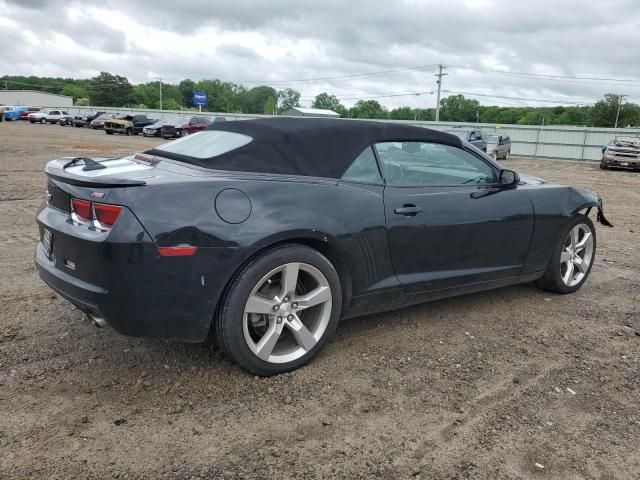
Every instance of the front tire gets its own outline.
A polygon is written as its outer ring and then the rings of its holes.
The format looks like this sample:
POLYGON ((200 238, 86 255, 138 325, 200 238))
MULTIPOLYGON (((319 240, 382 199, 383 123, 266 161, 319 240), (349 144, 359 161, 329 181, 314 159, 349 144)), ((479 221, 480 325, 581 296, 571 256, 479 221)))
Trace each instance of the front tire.
POLYGON ((342 292, 339 277, 329 260, 317 251, 302 245, 284 245, 268 251, 246 265, 232 281, 224 297, 215 321, 216 337, 218 343, 227 356, 243 368, 256 375, 269 376, 286 372, 302 367, 311 361, 334 335, 341 312, 342 292))
POLYGON ((47 123, 47 120, 44 118, 43 117, 40 121, 40 123, 44 125, 45 124, 47 123))
POLYGON ((594 262, 596 250, 596 232, 592 221, 586 215, 578 214, 572 218, 563 231, 559 242, 554 251, 544 276, 540 279, 539 284, 543 289, 564 294, 575 292, 582 286, 588 277, 594 262))

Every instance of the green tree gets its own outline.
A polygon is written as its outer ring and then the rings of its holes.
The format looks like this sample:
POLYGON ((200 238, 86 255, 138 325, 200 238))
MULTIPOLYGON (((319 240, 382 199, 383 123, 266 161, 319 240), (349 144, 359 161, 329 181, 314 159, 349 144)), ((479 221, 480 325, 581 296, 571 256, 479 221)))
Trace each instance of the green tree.
POLYGON ((85 98, 89 96, 87 90, 84 86, 73 83, 66 83, 62 90, 60 94, 73 97, 74 103, 80 98, 85 98))
POLYGON ((273 97, 269 97, 265 103, 263 113, 267 115, 274 115, 277 109, 277 103, 275 98, 273 97))
POLYGON ((93 106, 118 107, 122 107, 128 105, 131 101, 133 88, 126 77, 116 75, 106 72, 101 72, 100 75, 89 80, 88 84, 90 100, 93 106))
POLYGON ((88 106, 90 105, 90 101, 89 98, 79 98, 75 103, 74 101, 74 105, 79 106, 88 106))
POLYGON ((263 113, 267 101, 270 97, 279 98, 276 90, 268 86, 257 86, 249 90, 242 94, 244 107, 243 111, 247 113, 263 113))
POLYGON ((375 100, 359 100, 350 110, 350 116, 354 118, 369 119, 385 119, 388 115, 387 111, 380 103, 375 100))
POLYGON ((625 126, 629 125, 634 126, 640 124, 640 107, 632 103, 624 103, 620 106, 620 97, 615 94, 609 93, 605 95, 604 99, 599 101, 592 107, 590 119, 593 126, 600 127, 614 127, 616 116, 620 110, 618 118, 618 126, 625 126))
POLYGON ((476 121, 476 113, 479 112, 479 101, 472 99, 468 99, 461 95, 453 95, 441 100, 440 120, 454 122, 471 122, 476 121))
POLYGON ((403 107, 399 107, 394 109, 389 112, 389 119, 398 120, 412 120, 416 119, 418 111, 413 109, 410 107, 405 106, 403 107))
POLYGON ((288 88, 279 92, 278 93, 278 98, 280 111, 284 111, 294 107, 298 107, 299 106, 300 93, 290 88, 288 88))
POLYGON ((324 92, 317 95, 312 103, 312 108, 330 110, 340 114, 339 110, 343 110, 345 107, 341 104, 339 100, 335 95, 331 95, 326 92, 324 92))
POLYGON ((163 109, 168 110, 180 110, 182 109, 182 105, 174 98, 168 98, 167 100, 163 100, 163 109))
POLYGON ((195 84, 191 79, 186 79, 181 81, 178 85, 178 90, 179 88, 181 98, 180 101, 185 107, 193 107, 193 92, 195 84))

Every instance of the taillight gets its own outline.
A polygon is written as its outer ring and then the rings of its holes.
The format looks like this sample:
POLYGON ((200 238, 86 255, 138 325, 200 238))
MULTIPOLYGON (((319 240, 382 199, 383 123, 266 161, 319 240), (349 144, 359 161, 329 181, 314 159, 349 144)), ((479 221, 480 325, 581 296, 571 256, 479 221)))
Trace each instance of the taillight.
POLYGON ((79 220, 84 221, 89 221, 91 217, 91 204, 89 201, 77 199, 71 199, 71 210, 79 220))
POLYGON ((122 209, 122 207, 115 205, 111 205, 98 203, 94 203, 93 206, 94 210, 95 218, 99 223, 101 227, 105 227, 110 228, 114 225, 122 209))
POLYGON ((72 219, 77 223, 83 223, 93 220, 93 227, 103 230, 108 230, 113 226, 122 210, 122 206, 98 203, 93 203, 89 201, 75 198, 71 200, 71 207, 72 219))

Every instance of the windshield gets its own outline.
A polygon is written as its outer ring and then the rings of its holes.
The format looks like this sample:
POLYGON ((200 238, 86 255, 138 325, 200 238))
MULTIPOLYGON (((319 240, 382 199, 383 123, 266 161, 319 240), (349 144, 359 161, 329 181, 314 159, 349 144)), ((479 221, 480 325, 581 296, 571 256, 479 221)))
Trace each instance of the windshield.
POLYGON ((162 145, 154 148, 158 150, 182 156, 190 157, 196 159, 210 159, 246 145, 252 141, 252 137, 242 134, 230 132, 211 130, 196 133, 162 145))
POLYGON ((461 139, 466 141, 468 137, 468 131, 464 130, 449 130, 445 132, 448 133, 455 135, 461 139))
POLYGON ((497 144, 499 140, 499 136, 498 135, 490 134, 488 135, 487 136, 487 143, 492 144, 497 144))

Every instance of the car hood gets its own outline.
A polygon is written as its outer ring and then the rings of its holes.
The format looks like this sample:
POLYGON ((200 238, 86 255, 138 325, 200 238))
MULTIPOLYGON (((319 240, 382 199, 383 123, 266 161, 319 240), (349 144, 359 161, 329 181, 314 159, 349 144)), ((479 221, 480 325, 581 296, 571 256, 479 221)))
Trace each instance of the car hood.
POLYGON ((529 175, 528 174, 518 173, 518 174, 520 178, 520 182, 521 184, 530 185, 540 185, 548 182, 540 178, 529 175))

